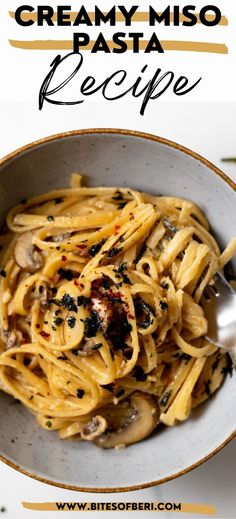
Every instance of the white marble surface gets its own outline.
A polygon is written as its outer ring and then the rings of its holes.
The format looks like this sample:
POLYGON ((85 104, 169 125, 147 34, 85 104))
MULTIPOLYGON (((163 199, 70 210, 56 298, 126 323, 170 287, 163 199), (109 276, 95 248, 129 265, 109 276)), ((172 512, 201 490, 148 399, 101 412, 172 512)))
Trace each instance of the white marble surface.
MULTIPOLYGON (((160 103, 157 110, 143 119, 138 115, 133 103, 126 104, 121 111, 118 105, 107 106, 102 103, 92 103, 88 106, 77 109, 52 108, 39 113, 36 108, 29 104, 18 103, 4 104, 0 102, 0 135, 0 158, 21 145, 41 137, 63 131, 88 127, 120 127, 150 132, 171 139, 195 150, 222 168, 236 182, 236 164, 221 164, 220 157, 236 155, 236 104, 226 103, 211 104, 201 103, 160 103)), ((4 464, 0 464, 0 516, 10 519, 23 518, 52 518, 57 517, 55 512, 30 512, 22 508, 21 501, 123 501, 178 501, 211 504, 217 508, 217 519, 236 518, 236 485, 235 481, 236 441, 234 440, 212 459, 192 472, 168 483, 145 490, 120 494, 92 494, 67 491, 37 482, 18 473, 4 464), (5 507, 6 511, 1 511, 1 507, 5 507)), ((157 516, 163 519, 169 517, 174 519, 180 516, 175 513, 161 513, 157 516)), ((130 513, 116 513, 115 517, 125 519, 130 513)), ((144 519, 153 515, 149 513, 143 512, 139 515, 144 519)), ((96 512, 95 517, 102 518, 102 512, 96 512)), ((70 516, 65 511, 63 517, 70 516)), ((190 518, 195 516, 190 515, 184 517, 190 518)))

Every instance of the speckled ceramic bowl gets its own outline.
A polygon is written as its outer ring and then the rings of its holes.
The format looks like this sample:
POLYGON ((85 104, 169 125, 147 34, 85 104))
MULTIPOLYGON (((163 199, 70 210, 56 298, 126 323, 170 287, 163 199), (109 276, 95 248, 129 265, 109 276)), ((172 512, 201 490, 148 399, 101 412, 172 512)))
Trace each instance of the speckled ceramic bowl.
MULTIPOLYGON (((20 149, 3 159, 0 165, 0 205, 3 219, 7 209, 20 200, 52 189, 68 185, 71 172, 78 171, 85 175, 87 185, 127 185, 156 194, 160 193, 189 198, 199 204, 205 212, 220 243, 223 247, 235 233, 236 209, 235 185, 218 169, 201 157, 178 145, 155 136, 120 130, 85 130, 53 136, 20 149)), ((95 492, 123 491, 142 488, 163 482, 185 473, 209 458, 227 443, 236 434, 236 374, 232 378, 228 376, 223 386, 214 398, 191 415, 191 419, 173 428, 162 428, 145 441, 122 450, 104 451, 89 443, 72 441, 60 441, 56 433, 43 431, 36 424, 35 420, 21 405, 17 405, 10 397, 1 392, 0 399, 1 420, 0 431, 0 451, 2 460, 22 472, 42 481, 67 488, 95 492)))

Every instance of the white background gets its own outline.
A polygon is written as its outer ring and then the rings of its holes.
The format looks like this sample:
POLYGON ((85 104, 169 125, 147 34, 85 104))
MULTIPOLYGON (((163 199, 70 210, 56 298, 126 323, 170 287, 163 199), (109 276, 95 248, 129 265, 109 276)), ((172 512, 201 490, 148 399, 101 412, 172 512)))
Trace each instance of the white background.
MULTIPOLYGON (((184 74, 193 79, 203 75, 202 84, 188 96, 178 99, 169 94, 152 104, 143 118, 139 114, 139 104, 134 101, 104 103, 99 95, 78 107, 55 107, 46 105, 40 113, 37 107, 39 88, 52 60, 58 52, 22 51, 14 49, 8 44, 8 39, 70 38, 73 29, 21 29, 9 18, 7 12, 24 2, 1 0, 0 9, 0 69, 1 73, 0 94, 0 158, 21 145, 51 134, 80 128, 103 127, 126 128, 150 132, 173 140, 193 149, 215 163, 236 181, 236 165, 221 164, 220 158, 224 156, 236 156, 236 76, 235 72, 236 54, 236 6, 234 0, 214 1, 230 19, 230 26, 211 29, 197 27, 189 29, 178 28, 160 29, 160 37, 167 39, 186 39, 227 43, 230 53, 226 56, 168 52, 164 56, 156 55, 148 56, 127 54, 116 57, 112 56, 101 57, 86 55, 86 71, 104 79, 108 70, 126 67, 134 76, 146 62, 153 71, 159 65, 164 71, 172 70, 177 74, 184 74)), ((36 518, 43 519, 57 517, 54 513, 29 512, 21 507, 21 501, 175 501, 196 502, 216 505, 218 518, 235 518, 236 501, 235 486, 236 441, 234 441, 212 459, 191 473, 161 486, 137 492, 113 495, 84 494, 54 488, 32 480, 1 464, 0 469, 0 507, 5 506, 7 511, 1 515, 7 519, 26 518, 36 518)), ((180 518, 179 514, 158 513, 160 518, 180 518)), ((167 2, 149 2, 160 8, 166 6, 167 2)), ((111 6, 111 2, 98 0, 96 5, 111 6)), ((124 519, 131 515, 117 513, 115 517, 124 519)), ((144 0, 140 4, 143 10, 150 3, 144 0)), ((145 519, 153 515, 144 512, 139 516, 145 519)), ((77 7, 79 2, 63 2, 77 7)), ((198 7, 207 3, 202 1, 195 1, 198 7)), ((96 513, 95 517, 101 518, 103 513, 96 513)), ((88 10, 92 10, 93 4, 91 0, 88 10)), ((131 1, 127 0, 124 4, 132 5, 131 1)), ((141 30, 136 23, 134 30, 141 30)), ((51 1, 42 3, 57 4, 51 1)))

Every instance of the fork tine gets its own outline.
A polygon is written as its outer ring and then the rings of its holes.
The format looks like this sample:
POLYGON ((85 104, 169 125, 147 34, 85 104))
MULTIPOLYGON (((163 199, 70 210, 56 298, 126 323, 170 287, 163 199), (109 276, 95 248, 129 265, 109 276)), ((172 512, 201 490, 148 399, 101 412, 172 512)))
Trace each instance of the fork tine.
POLYGON ((234 293, 234 291, 223 275, 219 272, 218 271, 214 277, 214 283, 217 288, 220 294, 223 288, 225 288, 233 293, 234 293))

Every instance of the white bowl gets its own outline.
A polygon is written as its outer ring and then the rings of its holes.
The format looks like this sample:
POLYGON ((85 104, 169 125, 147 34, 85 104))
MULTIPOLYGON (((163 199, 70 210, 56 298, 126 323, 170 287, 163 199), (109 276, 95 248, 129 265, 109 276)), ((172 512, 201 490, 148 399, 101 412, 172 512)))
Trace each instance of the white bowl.
MULTIPOLYGON (((85 175, 87 185, 128 185, 148 192, 182 197, 194 200, 205 212, 222 247, 226 244, 235 233, 236 209, 235 185, 220 171, 206 160, 185 148, 155 136, 123 130, 100 130, 79 131, 53 136, 23 147, 2 160, 0 164, 0 204, 3 221, 6 210, 23 198, 68 185, 71 172, 78 171, 85 175)), ((122 450, 102 450, 86 442, 60 441, 56 433, 43 431, 37 425, 34 419, 22 405, 18 405, 3 392, 0 396, 1 414, 0 459, 21 472, 45 482, 70 489, 94 492, 112 492, 138 489, 164 482, 187 472, 206 460, 224 446, 236 433, 236 377, 235 372, 232 378, 228 376, 221 388, 213 398, 192 414, 190 419, 173 428, 162 428, 146 440, 122 450)))

